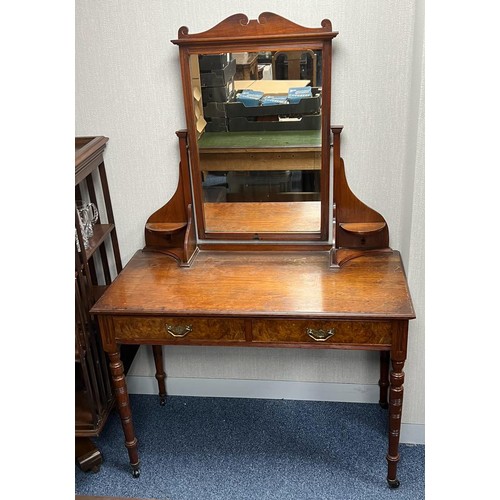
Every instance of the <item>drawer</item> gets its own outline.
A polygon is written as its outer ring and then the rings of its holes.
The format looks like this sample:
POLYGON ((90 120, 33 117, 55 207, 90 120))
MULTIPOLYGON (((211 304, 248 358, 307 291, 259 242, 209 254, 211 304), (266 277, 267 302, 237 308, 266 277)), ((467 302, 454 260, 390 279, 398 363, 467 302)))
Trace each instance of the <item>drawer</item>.
POLYGON ((176 317, 131 317, 113 316, 113 322, 116 340, 148 340, 176 342, 203 341, 245 341, 245 333, 244 320, 240 319, 208 318, 176 317))
POLYGON ((315 320, 253 320, 252 325, 252 336, 254 342, 284 343, 309 343, 321 345, 329 344, 376 345, 391 345, 391 322, 337 321, 315 320))

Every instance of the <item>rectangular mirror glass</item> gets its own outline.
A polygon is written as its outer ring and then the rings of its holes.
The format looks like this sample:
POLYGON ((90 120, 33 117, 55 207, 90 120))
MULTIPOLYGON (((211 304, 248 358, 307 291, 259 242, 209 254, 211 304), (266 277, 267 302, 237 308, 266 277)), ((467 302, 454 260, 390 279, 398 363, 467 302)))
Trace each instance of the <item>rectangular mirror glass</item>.
POLYGON ((316 49, 252 52, 230 52, 191 55, 189 60, 196 128, 205 233, 268 233, 319 232, 321 227, 321 152, 322 51, 316 49))

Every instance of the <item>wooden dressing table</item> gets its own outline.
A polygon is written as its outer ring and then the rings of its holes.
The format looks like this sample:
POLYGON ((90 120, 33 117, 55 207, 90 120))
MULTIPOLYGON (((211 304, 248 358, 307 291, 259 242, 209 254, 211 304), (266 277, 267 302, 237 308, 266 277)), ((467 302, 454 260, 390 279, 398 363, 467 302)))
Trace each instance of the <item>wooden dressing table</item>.
POLYGON ((321 138, 320 131, 312 130, 304 130, 300 131, 267 131, 265 135, 259 132, 218 132, 206 133, 199 139, 199 151, 202 171, 213 171, 268 170, 271 161, 274 170, 319 170, 321 166, 321 138))
MULTIPOLYGON (((330 99, 331 41, 338 33, 331 31, 331 23, 324 19, 320 28, 304 28, 274 14, 262 13, 257 21, 240 14, 232 16, 206 32, 192 35, 182 26, 175 44, 179 44, 187 130, 178 132, 181 162, 178 188, 172 199, 149 217, 145 229, 145 247, 136 253, 91 311, 98 317, 104 349, 109 357, 113 383, 133 475, 139 477, 139 457, 124 373, 119 351, 119 344, 151 344, 153 348, 161 405, 166 399, 162 345, 197 345, 375 350, 380 352, 380 405, 389 408, 388 482, 391 487, 398 487, 397 471, 404 379, 403 368, 407 352, 408 321, 415 317, 400 254, 389 248, 388 227, 383 217, 360 201, 348 188, 340 152, 341 127, 330 127, 330 99), (204 182, 206 172, 201 159, 204 133, 200 133, 200 110, 198 61, 207 56, 224 63, 233 52, 262 52, 269 48, 280 51, 306 49, 321 52, 321 127, 319 144, 320 166, 317 201, 262 201, 210 203, 205 197, 204 182), (330 161, 333 149, 333 183, 330 174, 330 161)), ((282 193, 302 194, 299 174, 294 185, 282 187, 282 193)), ((270 173, 285 168, 282 158, 274 164, 272 158, 268 161, 270 173)), ((231 166, 214 171, 231 173, 231 166)), ((221 183, 221 189, 230 189, 229 183, 221 183)), ((244 168, 235 161, 234 171, 244 168)))

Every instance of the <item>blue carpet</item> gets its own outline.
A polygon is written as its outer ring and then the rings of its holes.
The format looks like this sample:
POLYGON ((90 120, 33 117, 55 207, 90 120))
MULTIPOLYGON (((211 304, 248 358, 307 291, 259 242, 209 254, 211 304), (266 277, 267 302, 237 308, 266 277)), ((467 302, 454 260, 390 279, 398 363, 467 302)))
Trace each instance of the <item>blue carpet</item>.
POLYGON ((101 436, 94 440, 105 459, 99 473, 83 472, 76 467, 76 494, 133 497, 161 500, 329 500, 371 499, 414 500, 424 499, 424 445, 401 445, 398 475, 402 485, 397 489, 390 489, 386 484, 387 411, 374 404, 169 396, 166 406, 161 407, 155 395, 130 395, 141 464, 141 476, 136 479, 132 478, 118 413, 112 413, 101 436))

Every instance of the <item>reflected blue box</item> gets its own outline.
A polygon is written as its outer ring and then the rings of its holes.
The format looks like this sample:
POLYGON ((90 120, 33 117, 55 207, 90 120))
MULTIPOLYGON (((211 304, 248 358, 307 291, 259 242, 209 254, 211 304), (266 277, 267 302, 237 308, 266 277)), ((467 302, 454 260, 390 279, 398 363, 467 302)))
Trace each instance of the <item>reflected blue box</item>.
POLYGON ((287 104, 288 100, 287 96, 280 96, 266 95, 261 98, 261 102, 263 106, 270 106, 287 104))
POLYGON ((260 105, 260 101, 264 94, 263 92, 259 91, 254 91, 247 89, 240 91, 236 96, 236 100, 240 102, 247 107, 256 107, 260 105))
POLYGON ((305 87, 293 87, 288 90, 288 100, 290 104, 295 104, 299 103, 302 98, 308 98, 312 97, 312 91, 310 85, 305 87))

